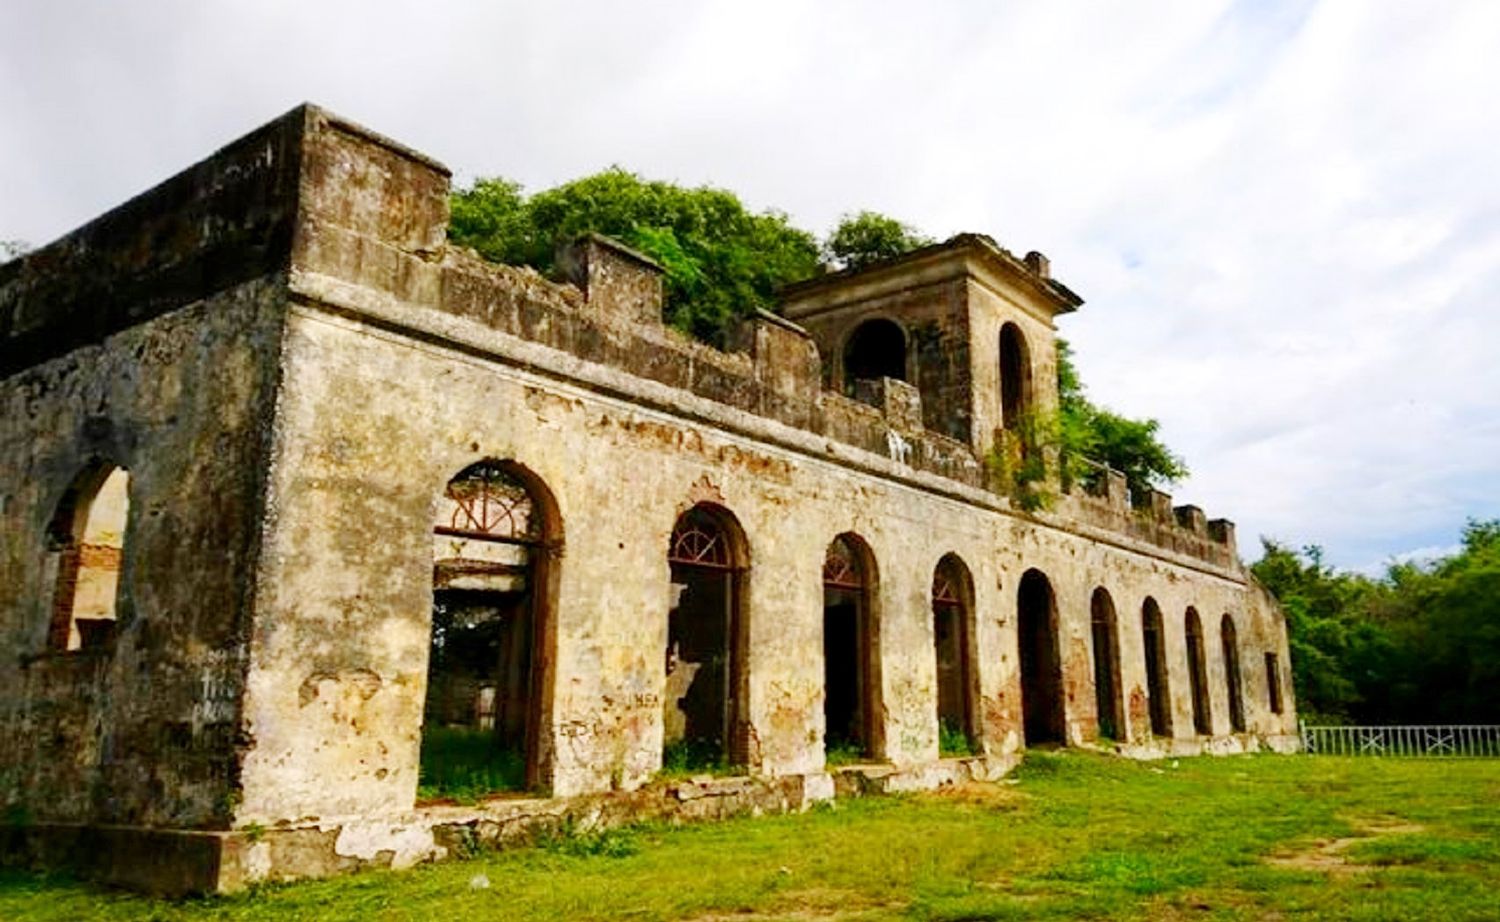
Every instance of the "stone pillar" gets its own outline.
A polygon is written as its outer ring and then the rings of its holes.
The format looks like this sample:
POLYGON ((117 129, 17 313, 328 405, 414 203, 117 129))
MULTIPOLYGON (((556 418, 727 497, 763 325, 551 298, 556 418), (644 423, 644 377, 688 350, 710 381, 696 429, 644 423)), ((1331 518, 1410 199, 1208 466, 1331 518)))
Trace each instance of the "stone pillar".
POLYGON ((583 291, 589 310, 604 316, 640 323, 660 324, 662 320, 664 269, 648 256, 612 238, 599 234, 588 234, 560 248, 555 262, 564 279, 583 291))
POLYGON ((1196 535, 1202 536, 1207 533, 1206 519, 1203 510, 1199 507, 1192 505, 1176 506, 1173 511, 1178 525, 1196 535))

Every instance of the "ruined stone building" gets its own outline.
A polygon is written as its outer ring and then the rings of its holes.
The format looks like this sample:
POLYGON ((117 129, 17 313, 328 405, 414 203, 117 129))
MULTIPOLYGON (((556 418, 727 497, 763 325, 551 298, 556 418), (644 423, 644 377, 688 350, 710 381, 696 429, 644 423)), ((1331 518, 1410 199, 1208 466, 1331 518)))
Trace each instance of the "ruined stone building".
POLYGON ((556 281, 446 245, 449 172, 433 160, 321 110, 303 106, 52 244, 0 268, 0 796, 7 808, 6 851, 158 890, 230 889, 255 881, 438 858, 462 835, 501 840, 546 817, 707 816, 740 809, 787 809, 846 792, 914 789, 1004 773, 1027 746, 1095 745, 1138 756, 1292 747, 1296 742, 1284 620, 1237 559, 1233 526, 1160 493, 1130 497, 1117 473, 1066 486, 1049 474, 1053 502, 1031 509, 997 486, 1006 459, 1031 450, 1016 436, 1025 418, 1055 408, 1055 319, 1081 305, 1037 253, 1019 259, 984 236, 965 235, 862 270, 828 274, 787 289, 780 315, 754 315, 723 352, 663 326, 661 272, 647 259, 603 237, 575 241, 556 281), (417 800, 423 735, 465 726, 496 735, 517 754, 528 793, 472 805, 417 800), (723 767, 716 777, 656 782, 666 758, 723 767))

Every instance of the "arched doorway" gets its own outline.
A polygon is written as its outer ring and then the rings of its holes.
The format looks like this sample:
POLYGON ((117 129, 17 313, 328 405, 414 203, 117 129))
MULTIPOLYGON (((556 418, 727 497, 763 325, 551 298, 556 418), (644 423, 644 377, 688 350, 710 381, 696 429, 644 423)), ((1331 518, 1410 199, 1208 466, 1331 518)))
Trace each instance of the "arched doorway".
POLYGON ((1245 732, 1246 726, 1243 702, 1237 631, 1231 614, 1225 613, 1221 620, 1221 639, 1231 725, 1234 732, 1245 732))
POLYGON ((56 582, 47 641, 50 650, 66 652, 103 649, 115 638, 118 621, 118 594, 129 508, 129 473, 124 469, 104 462, 91 467, 76 478, 59 505, 49 529, 49 543, 56 562, 56 582))
POLYGON ((874 637, 876 629, 873 607, 876 575, 873 558, 865 542, 850 532, 837 536, 827 548, 823 568, 824 603, 823 618, 823 646, 825 670, 825 752, 832 762, 874 756, 874 721, 878 691, 874 637))
POLYGON ((1032 381, 1029 350, 1023 335, 1016 323, 1008 322, 1002 326, 999 342, 1001 413, 1003 429, 1014 431, 1021 429, 1025 416, 1030 412, 1032 401, 1032 381))
POLYGON ((742 531, 735 517, 722 507, 702 502, 680 515, 673 530, 668 550, 673 596, 668 622, 664 708, 663 765, 672 770, 709 770, 744 764, 748 756, 742 712, 746 636, 743 611, 748 554, 742 531))
POLYGON ((433 608, 422 743, 421 785, 424 795, 479 794, 547 785, 541 757, 541 728, 547 682, 541 651, 547 641, 555 595, 554 560, 561 546, 561 528, 553 499, 541 481, 515 462, 487 460, 468 466, 449 481, 440 497, 434 523, 433 608))
POLYGON ((853 394, 856 381, 887 377, 902 380, 907 379, 906 336, 899 324, 888 319, 876 318, 861 322, 851 333, 845 343, 843 354, 844 389, 847 394, 853 394))
POLYGON ((948 554, 940 560, 934 572, 931 592, 937 672, 937 702, 940 755, 955 756, 972 754, 977 748, 972 692, 972 580, 968 568, 956 555, 948 554))
POLYGON ((1167 737, 1172 735, 1171 707, 1168 674, 1166 668, 1165 644, 1162 615, 1158 604, 1152 597, 1147 597, 1142 607, 1142 630, 1150 723, 1152 735, 1167 737))
POLYGON ((1196 608, 1188 607, 1185 617, 1185 633, 1193 714, 1194 731, 1199 735, 1210 735, 1212 731, 1206 674, 1206 664, 1201 622, 1196 608))
POLYGON ((1093 656, 1093 671, 1099 738, 1106 740, 1124 740, 1124 710, 1121 692, 1116 616, 1111 596, 1106 589, 1100 587, 1095 589, 1091 599, 1091 633, 1093 656))
POLYGON ((1054 594, 1048 578, 1039 570, 1029 569, 1022 575, 1017 594, 1018 634, 1025 741, 1027 745, 1050 742, 1061 743, 1066 741, 1061 665, 1057 641, 1057 615, 1054 594))

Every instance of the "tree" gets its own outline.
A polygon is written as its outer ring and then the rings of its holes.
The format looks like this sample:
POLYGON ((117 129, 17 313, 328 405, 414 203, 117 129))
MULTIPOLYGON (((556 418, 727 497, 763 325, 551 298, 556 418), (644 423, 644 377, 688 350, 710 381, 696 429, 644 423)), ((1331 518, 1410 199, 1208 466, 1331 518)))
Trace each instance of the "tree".
POLYGON ((1263 539, 1263 558, 1251 567, 1255 576, 1277 598, 1286 617, 1295 691, 1303 718, 1313 722, 1346 722, 1357 717, 1363 697, 1352 663, 1354 644, 1368 645, 1376 641, 1368 631, 1357 636, 1353 633, 1354 611, 1371 587, 1358 577, 1336 573, 1324 564, 1322 549, 1314 545, 1295 551, 1270 539, 1263 539))
POLYGON ((671 183, 647 180, 617 167, 525 197, 519 184, 500 178, 483 179, 453 195, 450 240, 472 247, 487 258, 551 271, 557 246, 590 232, 608 234, 644 252, 664 267, 668 322, 708 342, 722 343, 732 321, 757 309, 772 309, 775 289, 816 273, 819 251, 814 235, 797 228, 779 211, 749 212, 733 193, 710 187, 685 188, 671 183))
POLYGON ((1500 520, 1468 522, 1459 553, 1434 561, 1392 563, 1380 578, 1338 572, 1324 564, 1320 548, 1313 546, 1295 552, 1276 542, 1263 539, 1265 553, 1251 571, 1277 597, 1286 616, 1299 706, 1308 720, 1377 724, 1494 723, 1500 720, 1500 703, 1493 691, 1500 679, 1500 520))
POLYGON ((32 249, 31 245, 25 241, 18 239, 0 239, 0 261, 5 261, 25 255, 32 249))
POLYGON ((1066 474, 1074 478, 1088 477, 1087 464, 1078 464, 1079 459, 1112 468, 1124 474, 1131 492, 1139 497, 1152 488, 1166 485, 1187 475, 1188 470, 1183 460, 1168 449, 1158 436, 1159 424, 1155 419, 1131 419, 1099 406, 1088 399, 1072 359, 1071 346, 1060 337, 1057 341, 1057 375, 1059 398, 1057 437, 1066 474))
POLYGON ((857 269, 885 259, 892 258, 934 242, 910 226, 890 217, 868 210, 863 210, 856 213, 844 215, 827 240, 824 246, 825 255, 841 268, 857 269))

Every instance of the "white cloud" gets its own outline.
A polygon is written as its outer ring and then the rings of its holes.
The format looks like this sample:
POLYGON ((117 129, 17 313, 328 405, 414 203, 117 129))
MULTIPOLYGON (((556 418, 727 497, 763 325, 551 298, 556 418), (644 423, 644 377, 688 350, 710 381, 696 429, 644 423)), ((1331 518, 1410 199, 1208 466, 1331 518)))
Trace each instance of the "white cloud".
POLYGON ((1500 516, 1500 361, 1500 170, 1500 109, 1490 99, 1500 82, 1500 5, 1485 0, 1409 5, 1333 0, 1033 4, 844 2, 575 4, 336 2, 11 3, 0 11, 0 236, 43 241, 115 204, 305 98, 320 102, 441 158, 464 176, 500 173, 539 188, 616 162, 651 175, 732 187, 756 207, 780 206, 809 228, 826 229, 842 211, 874 206, 936 233, 987 231, 1017 251, 1039 248, 1090 303, 1064 323, 1094 397, 1128 413, 1156 416, 1195 470, 1177 495, 1238 521, 1248 552, 1257 533, 1326 546, 1331 562, 1363 565, 1417 546, 1450 544, 1467 516, 1500 516))

